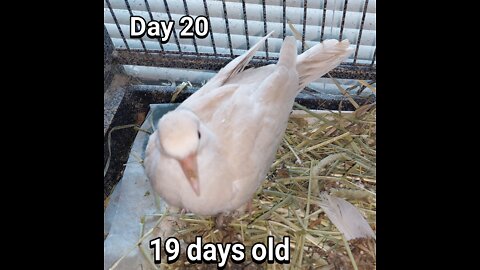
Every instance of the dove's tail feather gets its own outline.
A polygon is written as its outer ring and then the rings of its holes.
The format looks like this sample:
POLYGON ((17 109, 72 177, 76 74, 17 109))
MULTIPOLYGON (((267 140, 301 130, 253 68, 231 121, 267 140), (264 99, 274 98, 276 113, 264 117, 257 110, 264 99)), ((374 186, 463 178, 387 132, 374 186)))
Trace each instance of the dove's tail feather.
POLYGON ((292 68, 295 67, 297 58, 297 52, 296 41, 294 37, 292 36, 287 36, 289 37, 285 37, 285 39, 282 45, 280 52, 279 59, 277 63, 277 65, 282 66, 284 66, 288 68, 292 68))
POLYGON ((340 42, 336 40, 330 39, 331 40, 326 40, 321 43, 314 46, 297 57, 296 66, 299 77, 299 91, 303 89, 306 85, 322 76, 337 66, 351 55, 354 50, 349 48, 349 41, 346 39, 340 42))

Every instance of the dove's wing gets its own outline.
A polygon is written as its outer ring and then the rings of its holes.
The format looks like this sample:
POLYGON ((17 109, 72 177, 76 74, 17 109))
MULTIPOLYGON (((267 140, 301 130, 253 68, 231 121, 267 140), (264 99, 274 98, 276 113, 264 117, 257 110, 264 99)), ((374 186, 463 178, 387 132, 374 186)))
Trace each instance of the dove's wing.
POLYGON ((264 42, 273 32, 272 30, 269 34, 262 38, 244 54, 236 58, 230 62, 223 68, 201 88, 184 101, 180 106, 182 108, 187 108, 195 112, 203 121, 208 121, 218 105, 224 103, 233 93, 237 89, 237 85, 226 85, 229 81, 243 71, 259 48, 264 42))
POLYGON ((219 143, 227 149, 224 156, 218 158, 229 163, 229 176, 224 178, 232 180, 233 189, 237 191, 231 202, 233 206, 248 201, 265 177, 275 156, 276 151, 285 131, 289 115, 299 88, 321 76, 340 63, 351 53, 348 42, 326 41, 324 45, 314 47, 301 57, 297 55, 296 42, 293 37, 287 37, 282 46, 278 63, 255 69, 250 69, 227 79, 224 86, 228 92, 230 86, 234 89, 211 115, 208 127, 219 135, 219 143))
POLYGON ((218 159, 227 160, 230 165, 228 178, 232 181, 233 188, 237 191, 232 199, 232 205, 244 204, 254 193, 263 180, 275 156, 276 150, 283 136, 296 93, 298 82, 298 75, 295 68, 297 54, 295 40, 287 37, 282 47, 278 64, 257 69, 251 76, 255 76, 250 83, 244 83, 236 77, 231 80, 224 87, 236 85, 237 89, 232 95, 227 103, 221 104, 213 115, 211 121, 207 124, 219 137, 219 143, 225 146, 225 156, 218 159))
POLYGON ((225 66, 200 89, 193 94, 187 99, 183 102, 186 106, 190 106, 190 103, 197 102, 196 99, 205 94, 224 85, 228 80, 235 76, 239 73, 243 71, 246 66, 250 61, 260 47, 264 42, 274 31, 269 33, 269 34, 262 38, 253 46, 246 52, 242 55, 234 59, 225 66))
POLYGON ((212 87, 218 87, 224 85, 228 80, 244 70, 246 66, 260 47, 264 42, 274 31, 272 31, 264 37, 259 40, 255 45, 250 48, 247 52, 231 61, 214 76, 205 86, 212 87))

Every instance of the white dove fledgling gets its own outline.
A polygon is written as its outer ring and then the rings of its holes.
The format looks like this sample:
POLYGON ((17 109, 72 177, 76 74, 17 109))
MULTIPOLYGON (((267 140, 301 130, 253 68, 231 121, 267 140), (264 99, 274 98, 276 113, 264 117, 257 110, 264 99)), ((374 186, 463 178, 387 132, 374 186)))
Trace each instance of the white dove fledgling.
POLYGON ((253 46, 249 51, 233 60, 222 69, 200 89, 193 94, 174 110, 164 115, 159 121, 157 129, 149 138, 144 164, 146 172, 154 189, 169 205, 186 209, 200 215, 214 215, 233 211, 250 202, 257 188, 261 185, 275 157, 276 151, 282 139, 295 98, 305 85, 325 74, 346 59, 352 53, 348 41, 327 40, 313 47, 297 57, 296 40, 292 37, 286 37, 281 48, 278 63, 256 68, 243 70, 257 50, 272 33, 270 33, 253 46))

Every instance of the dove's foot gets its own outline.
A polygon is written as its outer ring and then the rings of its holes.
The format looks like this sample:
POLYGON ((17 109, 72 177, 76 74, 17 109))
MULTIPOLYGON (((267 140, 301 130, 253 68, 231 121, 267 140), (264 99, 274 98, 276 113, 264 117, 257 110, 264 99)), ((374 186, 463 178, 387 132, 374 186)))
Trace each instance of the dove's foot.
POLYGON ((217 215, 215 221, 215 225, 217 229, 222 229, 227 226, 224 224, 225 216, 223 213, 221 213, 217 215))
POLYGON ((253 210, 253 197, 246 205, 245 209, 246 213, 251 214, 253 210))
POLYGON ((180 213, 181 209, 177 207, 173 206, 168 206, 166 210, 166 214, 167 213, 175 214, 180 213))
POLYGON ((226 228, 230 223, 232 220, 232 218, 231 213, 221 213, 217 215, 215 219, 215 225, 216 229, 222 230, 226 228))

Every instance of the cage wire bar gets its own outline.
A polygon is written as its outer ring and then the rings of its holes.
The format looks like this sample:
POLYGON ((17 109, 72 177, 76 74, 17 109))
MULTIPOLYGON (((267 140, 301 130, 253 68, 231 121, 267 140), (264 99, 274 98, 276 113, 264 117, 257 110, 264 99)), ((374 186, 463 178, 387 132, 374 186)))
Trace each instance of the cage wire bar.
POLYGON ((358 52, 362 35, 364 24, 368 6, 369 0, 365 0, 365 2, 363 8, 362 17, 361 19, 359 32, 356 45, 354 57, 353 64, 356 64, 358 55, 358 52))
MULTIPOLYGON (((150 7, 148 0, 144 0, 145 6, 148 12, 150 19, 151 20, 153 21, 154 20, 150 7)), ((159 45, 161 49, 161 51, 164 51, 164 48, 162 43, 161 42, 160 38, 157 38, 159 45)), ((188 10, 187 9, 186 4, 185 2, 185 6, 187 14, 188 14, 188 10)))
POLYGON ((343 34, 345 22, 345 20, 348 4, 348 0, 345 0, 343 8, 342 18, 341 23, 340 31, 339 40, 342 40, 343 38, 343 34))
MULTIPOLYGON (((327 0, 324 0, 323 10, 322 19, 321 30, 320 41, 323 41, 325 26, 326 19, 327 7, 327 2, 328 4, 327 0)), ((284 2, 285 4, 285 1, 284 2)))
MULTIPOLYGON (((130 51, 130 49, 123 32, 118 21, 114 12, 111 5, 109 0, 106 0, 106 2, 112 17, 115 23, 124 43, 127 50, 130 51)), ((107 39, 109 39, 109 37, 105 37, 104 40, 107 39)), ((105 29, 105 31, 107 34, 108 36, 108 33, 105 29)))
MULTIPOLYGON (((188 6, 186 0, 183 0, 184 7, 185 11, 185 13, 188 17, 190 15, 188 10, 188 6)), ((192 39, 195 50, 196 53, 199 54, 195 36, 193 36, 192 39)), ((146 1, 148 0, 144 0, 146 1)))
MULTIPOLYGON (((267 29, 266 9, 266 7, 265 0, 262 0, 262 8, 263 14, 264 32, 264 36, 266 36, 268 34, 267 29)), ((269 56, 268 51, 269 53, 268 39, 266 39, 265 42, 265 50, 266 58, 264 58, 268 61, 269 60, 269 56)))
MULTIPOLYGON (((137 49, 129 46, 111 4, 111 0, 104 0, 109 10, 126 48, 116 48, 113 57, 113 63, 122 65, 158 66, 176 68, 192 68, 206 70, 219 70, 234 58, 240 55, 234 53, 228 14, 225 0, 221 0, 229 53, 219 53, 215 41, 212 30, 212 25, 207 0, 203 0, 204 11, 209 23, 209 34, 213 53, 199 52, 196 40, 192 40, 195 52, 183 51, 182 50, 175 28, 172 32, 177 51, 167 51, 159 40, 160 49, 147 49, 143 40, 141 38, 142 49, 137 49)), ((345 62, 329 73, 333 77, 343 79, 353 79, 376 80, 376 45, 371 63, 358 63, 359 49, 363 33, 369 0, 364 0, 361 12, 362 13, 358 35, 355 45, 355 50, 352 62, 345 62)), ((268 38, 265 42, 265 56, 254 55, 250 65, 256 67, 277 62, 278 58, 269 54, 268 38)), ((246 0, 241 0, 242 7, 241 11, 245 36, 246 48, 250 49, 250 40, 246 4, 246 0)), ((323 41, 326 35, 325 28, 328 0, 324 0, 318 7, 322 12, 320 35, 318 42, 323 41)), ((303 10, 302 35, 302 44, 301 51, 306 50, 305 41, 307 14, 307 0, 303 0, 302 6, 303 10)), ((337 38, 341 40, 344 35, 345 22, 349 0, 344 0, 341 15, 340 32, 337 38)), ((263 35, 268 34, 267 23, 268 8, 265 0, 261 0, 263 25, 263 35)), ((282 1, 282 37, 286 37, 286 26, 287 20, 286 11, 287 1, 282 1)), ((163 0, 165 11, 169 20, 173 20, 169 5, 167 0, 163 0)), ((145 6, 151 20, 153 20, 151 6, 148 0, 144 0, 145 6)), ((129 13, 133 16, 129 0, 125 0, 125 4, 129 13)), ((182 1, 187 16, 189 12, 186 0, 182 1)))
MULTIPOLYGON (((212 31, 210 18, 207 4, 206 0, 203 0, 204 8, 205 13, 209 24, 208 27, 209 27, 209 31, 212 45, 215 58, 217 56, 217 52, 213 35, 213 31, 212 31)), ((246 19, 245 20, 246 22, 246 19)))
MULTIPOLYGON (((128 10, 131 17, 133 17, 134 16, 132 11, 128 0, 124 0, 125 2, 125 4, 128 10)), ((144 42, 142 38, 140 38, 140 40, 142 47, 143 48, 146 53, 147 51, 147 49, 144 42)), ((135 27, 138 32, 138 28, 136 24, 135 27)))
MULTIPOLYGON (((173 20, 171 15, 167 0, 163 0, 165 7, 166 11, 170 21, 172 21, 173 20)), ((174 38, 180 54, 182 53, 181 47, 178 39, 176 31, 173 31, 174 38)), ((109 0, 105 0, 107 1, 109 0)), ((129 0, 125 0, 127 1, 129 0)))
POLYGON ((303 20, 302 37, 301 52, 303 53, 305 50, 305 35, 306 27, 307 9, 307 0, 304 0, 303 5, 303 20))
POLYGON ((245 0, 242 0, 242 8, 243 14, 244 26, 245 34, 247 49, 250 49, 249 37, 248 32, 248 25, 247 21, 246 6, 245 0))

